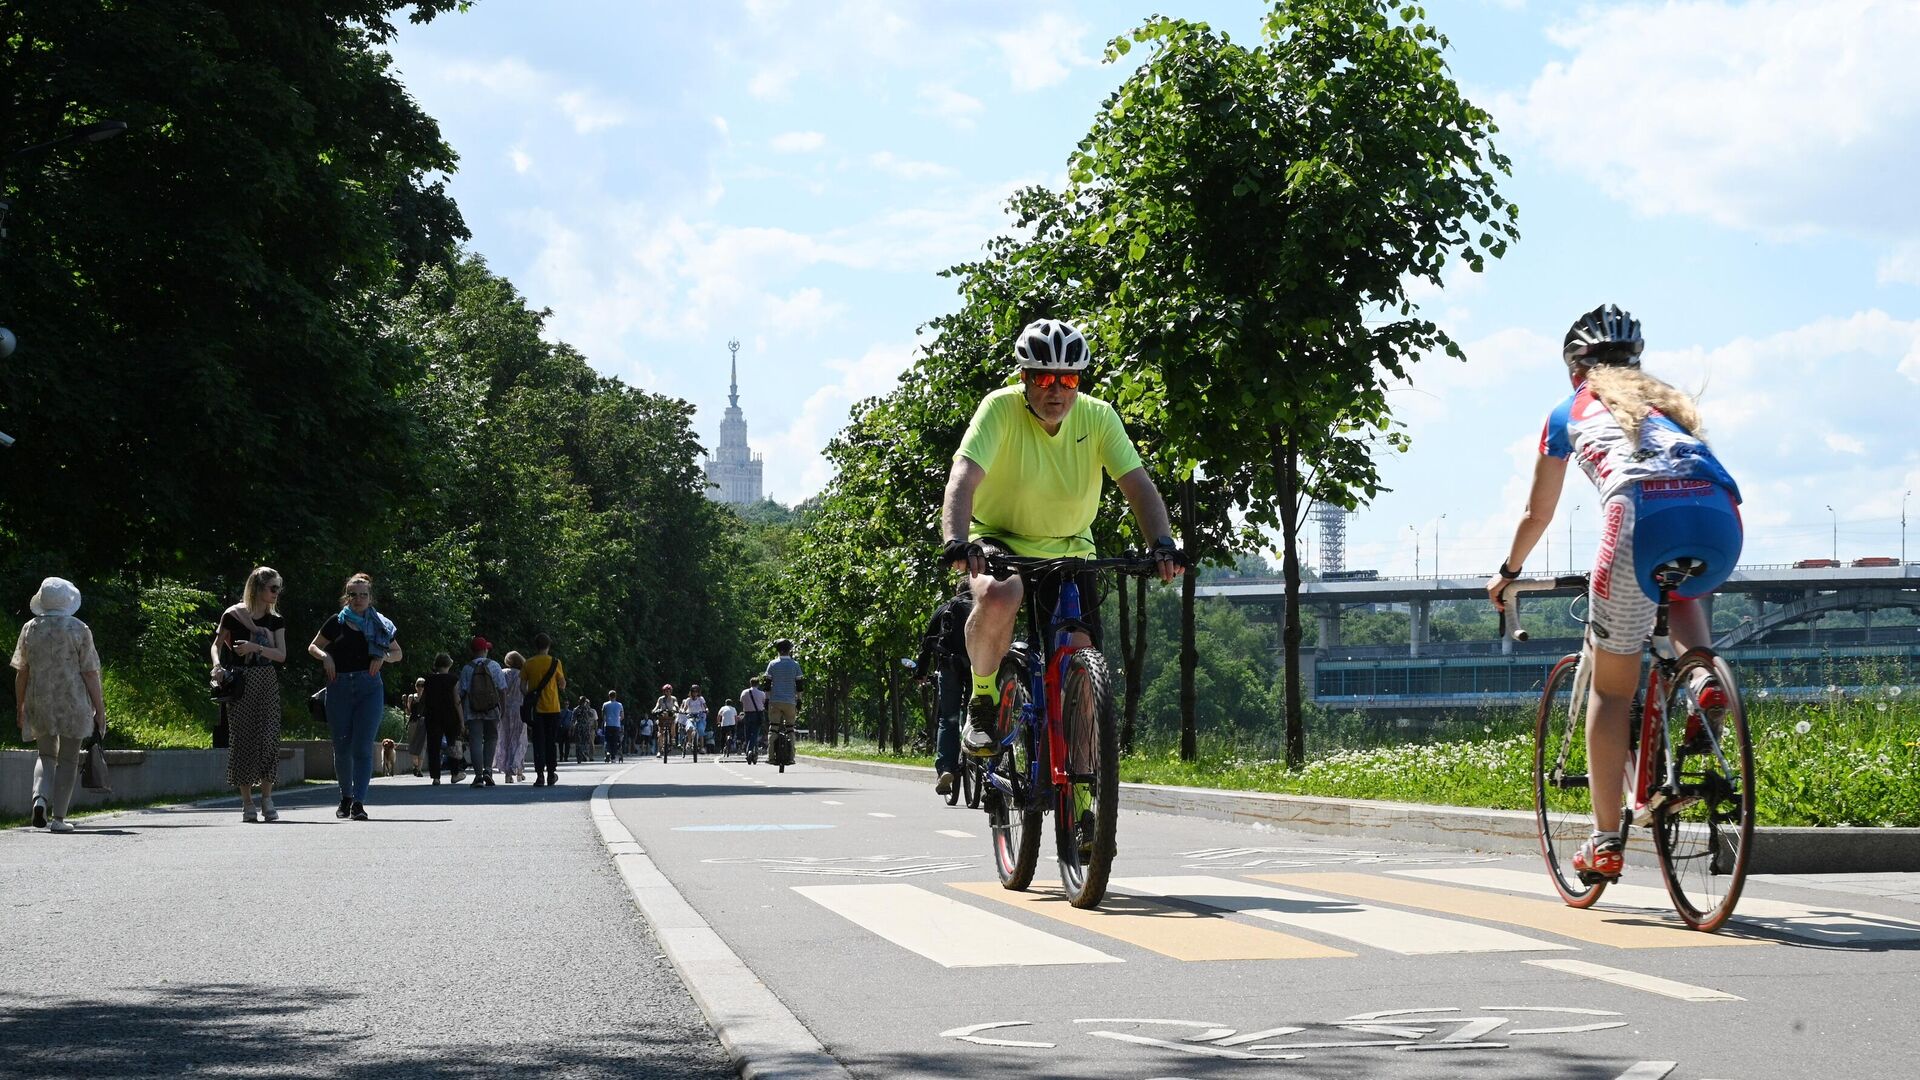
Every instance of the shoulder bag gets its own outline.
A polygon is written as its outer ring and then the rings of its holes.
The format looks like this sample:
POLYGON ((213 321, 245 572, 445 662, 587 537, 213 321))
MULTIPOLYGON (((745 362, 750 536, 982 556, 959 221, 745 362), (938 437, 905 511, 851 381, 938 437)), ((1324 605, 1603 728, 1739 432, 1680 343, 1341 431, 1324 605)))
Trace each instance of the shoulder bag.
POLYGON ((560 665, 559 658, 548 656, 552 662, 538 685, 525 695, 521 707, 521 719, 527 723, 531 723, 538 702, 545 689, 556 674, 560 665))

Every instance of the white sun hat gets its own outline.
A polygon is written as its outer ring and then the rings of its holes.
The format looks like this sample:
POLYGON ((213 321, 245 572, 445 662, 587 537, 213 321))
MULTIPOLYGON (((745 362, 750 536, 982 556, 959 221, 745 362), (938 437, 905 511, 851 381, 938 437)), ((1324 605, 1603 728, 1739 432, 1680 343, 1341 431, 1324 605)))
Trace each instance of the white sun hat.
POLYGON ((45 578, 30 603, 30 608, 35 615, 73 615, 81 606, 82 598, 78 589, 71 582, 59 577, 45 578))

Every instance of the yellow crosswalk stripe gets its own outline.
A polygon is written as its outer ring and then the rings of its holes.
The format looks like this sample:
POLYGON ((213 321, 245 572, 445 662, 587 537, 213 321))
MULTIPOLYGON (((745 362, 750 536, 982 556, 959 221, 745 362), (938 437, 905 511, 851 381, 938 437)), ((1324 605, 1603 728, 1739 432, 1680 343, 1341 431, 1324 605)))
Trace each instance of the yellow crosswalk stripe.
MULTIPOLYGON (((1817 906, 1745 896, 1738 903, 1731 923, 1714 936, 1723 937, 1742 924, 1828 944, 1861 945, 1883 942, 1910 943, 1920 940, 1920 922, 1824 903, 1817 906)), ((1391 872, 1398 877, 1412 877, 1536 895, 1555 895, 1543 871, 1529 872, 1497 868, 1470 868, 1391 872)), ((1613 884, 1608 887, 1597 906, 1647 913, 1671 913, 1671 901, 1664 889, 1645 885, 1613 884)))
POLYGON ((1675 920, 1662 921, 1638 912, 1579 910, 1557 903, 1402 878, 1347 872, 1255 875, 1256 879, 1294 887, 1528 928, 1595 944, 1627 949, 1739 946, 1768 944, 1755 939, 1696 933, 1675 920))
POLYGON ((1496 928, 1391 909, 1243 880, 1201 875, 1115 879, 1112 887, 1130 895, 1169 899, 1239 913, 1317 935, 1332 937, 1406 955, 1569 950, 1571 946, 1524 936, 1496 928))
POLYGON ((997 882, 949 883, 950 887, 1183 961, 1342 958, 1353 957, 1353 953, 1301 938, 1232 921, 1218 913, 1109 892, 1098 909, 1085 910, 1072 907, 1058 889, 1016 892, 1003 889, 997 882))

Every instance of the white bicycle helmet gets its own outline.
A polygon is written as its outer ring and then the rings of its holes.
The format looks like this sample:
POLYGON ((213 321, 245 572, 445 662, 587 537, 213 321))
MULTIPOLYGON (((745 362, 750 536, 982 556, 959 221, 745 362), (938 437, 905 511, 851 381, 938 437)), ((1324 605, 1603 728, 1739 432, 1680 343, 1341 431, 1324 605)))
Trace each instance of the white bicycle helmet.
POLYGON ((1085 370, 1090 364, 1090 351, 1084 336, 1071 324, 1062 320, 1040 319, 1029 324, 1020 333, 1014 349, 1018 368, 1024 370, 1070 371, 1075 372, 1085 370))

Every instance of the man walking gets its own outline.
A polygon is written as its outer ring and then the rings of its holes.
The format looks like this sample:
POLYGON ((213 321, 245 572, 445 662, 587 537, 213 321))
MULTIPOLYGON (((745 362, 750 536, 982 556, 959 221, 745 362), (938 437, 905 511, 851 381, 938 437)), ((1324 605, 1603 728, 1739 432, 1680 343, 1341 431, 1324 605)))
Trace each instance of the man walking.
POLYGON ((607 700, 602 704, 601 715, 607 763, 624 761, 625 749, 623 726, 624 706, 620 701, 617 691, 609 690, 607 700))
POLYGON ((567 684, 563 665, 559 659, 551 655, 552 642, 548 635, 541 633, 534 638, 534 655, 527 659, 522 669, 522 683, 528 688, 526 709, 532 717, 535 769, 534 786, 556 786, 561 710, 561 695, 567 684))
POLYGON ((493 787, 492 765, 507 681, 504 670, 488 657, 492 644, 482 636, 476 636, 469 641, 474 658, 463 667, 459 679, 459 693, 466 719, 470 759, 475 769, 472 787, 493 787))

